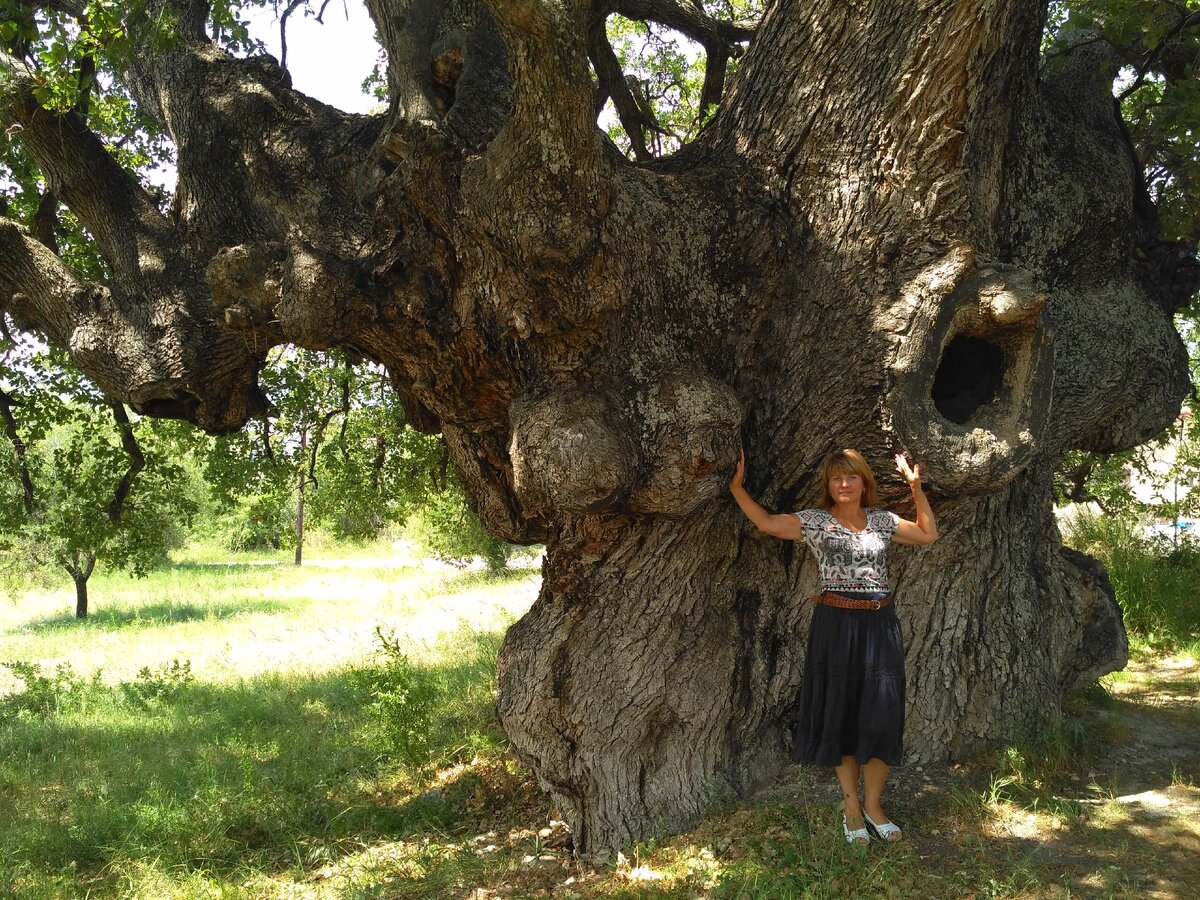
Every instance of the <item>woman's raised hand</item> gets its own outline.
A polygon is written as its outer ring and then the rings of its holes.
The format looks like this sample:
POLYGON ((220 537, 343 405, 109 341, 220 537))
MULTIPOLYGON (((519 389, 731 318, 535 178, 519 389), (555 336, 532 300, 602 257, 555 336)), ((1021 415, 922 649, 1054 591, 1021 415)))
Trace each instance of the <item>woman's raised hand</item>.
POLYGON ((895 460, 897 468, 911 488, 916 489, 920 487, 921 483, 920 465, 910 466, 904 454, 895 454, 895 460))
POLYGON ((739 488, 743 486, 745 470, 745 457, 743 448, 740 454, 739 460, 735 468, 735 470, 729 482, 730 489, 739 488))

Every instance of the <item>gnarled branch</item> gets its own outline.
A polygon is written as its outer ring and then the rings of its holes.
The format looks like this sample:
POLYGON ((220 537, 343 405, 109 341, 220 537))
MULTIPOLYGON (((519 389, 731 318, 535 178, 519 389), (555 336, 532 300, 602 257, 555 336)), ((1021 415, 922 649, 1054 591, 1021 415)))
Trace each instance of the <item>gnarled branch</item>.
POLYGON ((19 325, 41 331, 53 342, 62 346, 69 346, 72 329, 72 310, 94 304, 86 298, 98 295, 106 290, 80 278, 48 247, 28 234, 21 226, 11 220, 0 218, 0 280, 10 285, 14 291, 9 307, 19 325))
POLYGON ((535 155, 539 164, 560 152, 583 163, 597 152, 591 81, 588 72, 588 55, 585 41, 587 4, 584 0, 557 2, 553 0, 480 0, 494 21, 508 49, 509 69, 513 79, 514 106, 509 131, 515 140, 521 134, 522 156, 535 155), (536 134, 540 140, 529 139, 536 134))
POLYGON ((13 446, 23 493, 23 505, 27 515, 33 516, 35 495, 34 488, 28 465, 26 445, 20 436, 13 410, 16 403, 12 396, 0 388, 0 418, 4 423, 6 435, 13 446))
POLYGON ((145 468, 145 459, 134 433, 123 403, 111 400, 108 405, 113 412, 123 449, 129 460, 129 466, 116 487, 113 498, 106 508, 106 514, 110 522, 115 523, 119 522, 125 502, 131 490, 135 477, 145 468))
POLYGON ((20 130, 22 142, 44 174, 49 190, 75 213, 94 238, 116 276, 139 281, 145 271, 159 272, 168 265, 168 224, 147 192, 107 152, 98 136, 89 130, 77 114, 56 115, 42 108, 32 94, 36 81, 32 72, 22 61, 0 51, 0 124, 20 130))
POLYGON ((599 83, 594 105, 596 116, 611 97, 636 159, 642 162, 653 156, 646 146, 644 130, 665 133, 630 89, 606 34, 607 17, 615 13, 636 21, 652 21, 676 30, 703 46, 706 54, 705 77, 700 99, 700 114, 719 103, 723 93, 728 59, 741 53, 741 44, 751 41, 755 28, 708 16, 699 4, 687 5, 670 0, 596 0, 588 14, 587 23, 588 52, 599 83))

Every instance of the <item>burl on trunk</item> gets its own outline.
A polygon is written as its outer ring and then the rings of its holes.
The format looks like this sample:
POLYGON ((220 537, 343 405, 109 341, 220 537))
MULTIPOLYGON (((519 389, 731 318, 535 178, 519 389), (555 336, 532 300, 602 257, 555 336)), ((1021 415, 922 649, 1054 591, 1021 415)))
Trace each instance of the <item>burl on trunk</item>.
MULTIPOLYGON (((1170 423, 1188 386, 1185 354, 1171 315, 1196 286, 1181 248, 1163 244, 1094 44, 1043 81, 1037 67, 1045 4, 1023 0, 771 3, 712 121, 688 147, 663 160, 627 161, 596 126, 597 87, 631 110, 600 39, 610 12, 653 17, 705 36, 711 53, 746 36, 672 0, 367 0, 387 52, 391 107, 380 117, 348 116, 301 95, 270 58, 234 59, 208 42, 200 0, 157 0, 178 9, 182 39, 138 55, 128 86, 179 147, 179 184, 171 216, 160 214, 78 123, 37 110, 18 62, 7 57, 0 118, 20 124, 25 146, 110 259, 110 283, 88 284, 24 231, 0 220, 0 280, 11 312, 64 345, 105 390, 148 414, 184 416, 213 431, 238 427, 261 407, 254 377, 269 346, 348 347, 387 366, 415 424, 443 433, 485 524, 507 540, 547 543, 543 585, 533 609, 509 631, 499 658, 499 717, 516 751, 559 800, 583 853, 692 823, 708 804, 772 778, 786 761, 785 722, 798 689, 814 566, 801 546, 759 538, 728 499, 725 485, 741 445, 747 449, 751 492, 778 511, 816 503, 815 465, 831 447, 858 446, 883 474, 901 449, 922 465, 944 537, 929 550, 893 550, 892 566, 909 653, 908 747, 913 759, 943 759, 1055 715, 1064 692, 1124 664, 1127 641, 1104 571, 1061 546, 1051 510, 1050 470, 1068 448, 1127 448, 1170 423)), ((884 503, 903 504, 904 485, 885 476, 884 503)), ((723 65, 711 68, 707 92, 720 91, 723 65)))

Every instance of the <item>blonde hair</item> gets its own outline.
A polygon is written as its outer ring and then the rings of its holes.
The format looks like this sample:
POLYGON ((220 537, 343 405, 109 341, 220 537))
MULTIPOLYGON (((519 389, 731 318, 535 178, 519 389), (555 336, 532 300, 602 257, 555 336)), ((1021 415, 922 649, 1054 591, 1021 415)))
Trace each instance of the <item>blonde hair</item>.
POLYGON ((876 506, 877 500, 877 488, 875 478, 869 465, 860 452, 851 448, 831 451, 822 462, 820 468, 820 476, 823 487, 824 495, 821 505, 823 509, 830 509, 836 504, 829 491, 829 477, 836 473, 847 473, 859 475, 862 479, 864 487, 861 503, 862 507, 876 506))

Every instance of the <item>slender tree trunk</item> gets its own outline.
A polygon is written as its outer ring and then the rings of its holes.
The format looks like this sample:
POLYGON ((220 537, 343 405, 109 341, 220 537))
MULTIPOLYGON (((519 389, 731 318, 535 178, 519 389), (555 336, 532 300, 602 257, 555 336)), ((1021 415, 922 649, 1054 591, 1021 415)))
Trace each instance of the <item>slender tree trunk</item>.
POLYGON ((72 573, 76 591, 76 604, 75 615, 77 619, 85 619, 88 614, 88 599, 87 584, 88 578, 78 573, 72 573))
POLYGON ((94 569, 96 559, 95 555, 89 552, 83 554, 76 552, 71 560, 65 567, 72 577, 76 592, 75 618, 84 620, 88 615, 88 582, 94 569))
POLYGON ((300 433, 300 447, 298 457, 301 463, 297 480, 297 509, 295 526, 296 540, 296 547, 294 557, 294 564, 298 566, 302 565, 303 559, 304 525, 304 508, 307 466, 308 461, 306 456, 307 444, 307 426, 302 426, 300 433))
POLYGON ((0 418, 4 421, 5 433, 13 448, 18 478, 21 485, 23 506, 26 516, 32 517, 35 509, 35 492, 29 469, 25 443, 20 436, 13 410, 14 403, 11 396, 0 388, 0 418))

